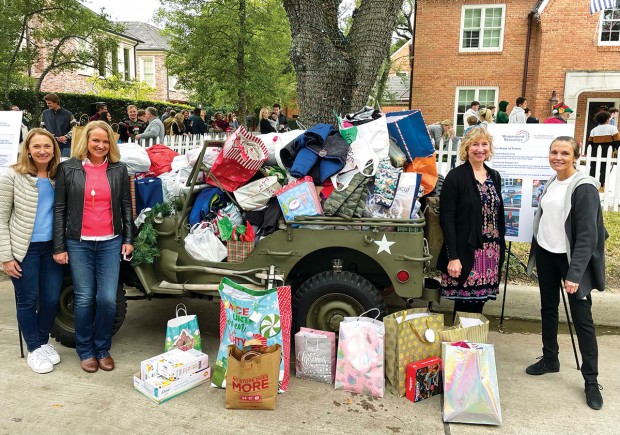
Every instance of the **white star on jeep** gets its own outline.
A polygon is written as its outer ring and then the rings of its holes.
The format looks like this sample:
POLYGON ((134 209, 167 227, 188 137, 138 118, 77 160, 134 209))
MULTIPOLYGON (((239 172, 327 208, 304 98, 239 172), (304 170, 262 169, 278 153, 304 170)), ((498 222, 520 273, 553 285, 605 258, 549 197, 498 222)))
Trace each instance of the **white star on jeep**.
POLYGON ((374 243, 378 245, 379 249, 377 253, 378 254, 384 251, 391 255, 390 246, 394 244, 395 244, 395 242, 391 242, 387 240, 386 236, 384 233, 382 240, 378 241, 375 240, 374 243))

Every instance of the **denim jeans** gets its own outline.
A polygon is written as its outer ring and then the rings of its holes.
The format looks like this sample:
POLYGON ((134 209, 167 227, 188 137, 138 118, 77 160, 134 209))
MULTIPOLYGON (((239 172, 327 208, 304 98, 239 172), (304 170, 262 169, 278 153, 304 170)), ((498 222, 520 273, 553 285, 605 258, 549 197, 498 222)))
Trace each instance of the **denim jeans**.
POLYGON ((61 145, 60 147, 61 153, 61 157, 70 157, 71 151, 71 146, 65 146, 61 145))
POLYGON ((116 299, 120 268, 122 237, 118 236, 113 239, 102 241, 92 241, 67 239, 66 243, 73 281, 74 293, 74 303, 76 350, 81 360, 95 357, 99 359, 109 356, 113 324, 116 312, 116 299))
POLYGON ((56 263, 52 257, 53 246, 51 241, 30 243, 27 253, 23 260, 19 263, 22 270, 22 275, 19 279, 11 278, 16 292, 17 314, 17 319, 29 352, 34 351, 42 345, 47 344, 49 339, 49 334, 56 316, 63 278, 63 271, 62 266, 56 263))

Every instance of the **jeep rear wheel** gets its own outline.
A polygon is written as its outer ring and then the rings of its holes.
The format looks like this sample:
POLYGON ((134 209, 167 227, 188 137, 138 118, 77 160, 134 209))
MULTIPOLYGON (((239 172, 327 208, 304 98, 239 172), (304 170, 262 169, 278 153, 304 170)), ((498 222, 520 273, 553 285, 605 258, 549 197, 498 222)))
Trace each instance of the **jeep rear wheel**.
MULTIPOLYGON (((58 342, 67 347, 75 348, 75 329, 74 306, 74 291, 71 279, 68 276, 64 281, 60 297, 58 310, 51 332, 51 336, 58 342)), ((116 310, 112 333, 114 335, 120 328, 124 321, 127 310, 127 306, 124 287, 120 282, 117 289, 116 310)))
POLYGON ((320 330, 338 332, 340 322, 346 317, 355 317, 370 309, 375 308, 380 309, 380 319, 387 313, 387 307, 379 290, 365 278, 350 272, 342 272, 326 271, 313 276, 306 281, 296 293, 293 300, 293 305, 295 320, 294 331, 298 331, 300 327, 307 327, 320 330))

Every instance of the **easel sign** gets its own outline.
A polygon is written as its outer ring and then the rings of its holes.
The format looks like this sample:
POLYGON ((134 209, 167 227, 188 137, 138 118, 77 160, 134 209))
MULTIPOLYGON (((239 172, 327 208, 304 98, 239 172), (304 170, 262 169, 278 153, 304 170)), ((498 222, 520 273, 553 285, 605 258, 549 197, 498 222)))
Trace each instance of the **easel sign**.
POLYGON ((500 172, 502 179, 502 196, 504 203, 506 227, 506 241, 531 242, 533 231, 533 223, 540 196, 547 180, 555 173, 550 167, 548 157, 550 144, 557 136, 574 136, 574 124, 491 124, 487 127, 493 137, 494 155, 489 165, 500 172))
POLYGON ((21 111, 0 111, 0 173, 5 172, 10 166, 16 162, 19 150, 19 141, 21 129, 22 113, 21 111))

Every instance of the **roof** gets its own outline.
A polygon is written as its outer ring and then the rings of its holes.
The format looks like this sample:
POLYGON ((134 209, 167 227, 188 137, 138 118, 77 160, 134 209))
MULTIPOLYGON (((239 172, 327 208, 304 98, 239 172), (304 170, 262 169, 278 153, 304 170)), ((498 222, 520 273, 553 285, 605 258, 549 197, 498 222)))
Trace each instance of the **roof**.
POLYGON ((409 74, 399 74, 388 77, 386 87, 386 93, 389 98, 396 102, 403 101, 409 101, 409 94, 410 78, 409 74))
POLYGON ((167 37, 163 36, 161 29, 147 23, 132 21, 123 21, 118 23, 125 27, 123 33, 139 40, 139 41, 143 41, 136 46, 136 51, 168 51, 170 47, 167 37))

